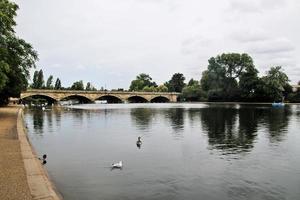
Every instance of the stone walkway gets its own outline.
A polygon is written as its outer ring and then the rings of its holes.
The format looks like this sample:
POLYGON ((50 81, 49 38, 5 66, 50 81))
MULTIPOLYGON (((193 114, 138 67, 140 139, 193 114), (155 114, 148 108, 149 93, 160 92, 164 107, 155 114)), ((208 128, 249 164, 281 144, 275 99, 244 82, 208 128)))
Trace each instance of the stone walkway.
POLYGON ((27 182, 26 173, 20 147, 20 143, 18 139, 17 128, 18 107, 4 107, 0 109, 0 200, 30 200, 32 199, 29 187, 27 182))

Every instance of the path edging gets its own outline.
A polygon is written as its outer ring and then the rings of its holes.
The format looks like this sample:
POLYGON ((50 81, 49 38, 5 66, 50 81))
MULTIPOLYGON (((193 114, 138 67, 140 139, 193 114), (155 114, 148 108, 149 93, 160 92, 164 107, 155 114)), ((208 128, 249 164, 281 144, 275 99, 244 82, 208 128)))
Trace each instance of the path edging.
POLYGON ((61 194, 59 194, 50 180, 46 171, 42 165, 35 152, 34 149, 30 143, 27 136, 27 132, 24 126, 23 114, 23 110, 21 107, 18 112, 17 121, 17 129, 18 137, 20 144, 21 152, 23 160, 26 173, 27 180, 31 195, 33 200, 62 200, 61 194))

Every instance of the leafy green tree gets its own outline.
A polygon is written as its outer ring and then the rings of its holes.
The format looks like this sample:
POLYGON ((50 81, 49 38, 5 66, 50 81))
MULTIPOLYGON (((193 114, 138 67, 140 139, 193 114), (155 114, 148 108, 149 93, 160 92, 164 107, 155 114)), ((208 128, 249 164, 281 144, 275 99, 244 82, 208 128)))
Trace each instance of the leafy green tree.
POLYGON ((72 90, 84 90, 84 85, 82 80, 78 81, 77 81, 72 84, 71 89, 72 90))
POLYGON ((251 57, 247 54, 229 53, 216 56, 209 59, 208 69, 202 73, 201 83, 202 89, 208 93, 209 99, 228 100, 232 100, 234 101, 240 99, 240 95, 241 93, 239 85, 239 80, 242 80, 242 89, 245 94, 243 95, 247 97, 251 94, 248 94, 249 91, 253 91, 254 83, 248 84, 245 82, 249 78, 257 76, 258 71, 256 70, 251 57), (209 96, 212 95, 212 98, 209 96))
POLYGON ((254 101, 258 99, 257 92, 258 92, 259 82, 258 71, 254 68, 253 68, 242 74, 241 75, 239 79, 239 84, 241 95, 242 100, 245 101, 254 101))
POLYGON ((33 77, 33 81, 31 85, 32 88, 36 89, 37 87, 37 83, 38 75, 39 71, 36 70, 34 73, 33 77))
POLYGON ((142 73, 138 75, 135 80, 132 81, 130 87, 129 86, 129 91, 143 91, 143 90, 146 86, 150 87, 152 86, 157 87, 157 85, 148 74, 142 73))
POLYGON ((14 3, 7 0, 1 0, 0 3, 0 104, 4 104, 8 103, 8 97, 19 97, 21 91, 26 89, 28 84, 29 73, 29 69, 35 67, 35 63, 37 59, 37 53, 33 50, 32 46, 16 36, 14 30, 16 23, 14 19, 16 16, 16 12, 18 8, 17 4, 14 3))
POLYGON ((44 88, 44 78, 42 69, 38 71, 35 71, 34 73, 32 87, 32 88, 36 89, 40 89, 44 88))
POLYGON ((262 77, 262 80, 264 84, 263 87, 264 87, 264 91, 272 101, 282 101, 284 96, 285 88, 287 88, 289 85, 289 81, 288 77, 282 70, 281 66, 277 66, 275 67, 270 67, 272 68, 268 71, 266 76, 262 77))
POLYGON ((91 90, 91 86, 92 87, 90 82, 87 82, 86 87, 86 89, 84 90, 90 91, 91 90))
POLYGON ((44 82, 44 77, 42 69, 38 72, 37 82, 36 85, 37 85, 37 89, 41 89, 45 87, 44 82))
POLYGON ((46 85, 46 89, 53 89, 53 85, 52 84, 53 80, 53 76, 51 75, 50 75, 47 80, 46 85))
POLYGON ((159 85, 157 88, 157 92, 168 92, 168 88, 164 85, 159 85))
POLYGON ((169 81, 164 84, 168 87, 168 91, 171 92, 182 92, 182 88, 183 89, 185 85, 184 80, 185 82, 185 78, 183 74, 179 73, 175 73, 169 81))
POLYGON ((61 89, 61 82, 59 78, 57 78, 55 82, 55 84, 54 89, 59 90, 61 89))
POLYGON ((188 83, 188 85, 183 88, 182 92, 182 96, 183 100, 188 101, 201 101, 205 100, 206 96, 201 87, 199 83, 200 82, 193 79, 191 79, 188 83))
POLYGON ((144 92, 157 92, 157 87, 152 86, 148 87, 150 86, 145 86, 143 89, 144 92))
POLYGON ((96 91, 97 89, 89 82, 87 82, 86 89, 84 90, 91 91, 96 91))

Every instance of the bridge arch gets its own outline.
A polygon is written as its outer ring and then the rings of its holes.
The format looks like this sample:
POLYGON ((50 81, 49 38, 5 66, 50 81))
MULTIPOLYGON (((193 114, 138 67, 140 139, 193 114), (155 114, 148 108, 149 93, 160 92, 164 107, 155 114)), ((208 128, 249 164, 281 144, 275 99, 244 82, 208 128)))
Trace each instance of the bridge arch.
POLYGON ((102 95, 96 98, 95 100, 103 100, 108 102, 106 103, 123 103, 123 102, 122 98, 116 95, 108 94, 104 95, 102 95))
POLYGON ((50 95, 44 94, 28 94, 26 95, 22 95, 20 99, 21 102, 24 103, 35 103, 40 102, 38 103, 43 103, 47 102, 48 104, 52 104, 57 102, 57 99, 54 99, 56 98, 50 95), (42 100, 44 99, 45 101, 42 100))
POLYGON ((93 100, 83 95, 77 94, 69 94, 71 95, 67 95, 59 99, 60 101, 75 100, 79 101, 79 103, 92 103, 93 101, 93 100))
POLYGON ((133 96, 131 96, 126 100, 130 103, 145 103, 149 102, 147 99, 141 96, 137 95, 133 96))
POLYGON ((164 96, 157 96, 153 98, 149 101, 152 103, 165 103, 170 102, 170 99, 164 96))

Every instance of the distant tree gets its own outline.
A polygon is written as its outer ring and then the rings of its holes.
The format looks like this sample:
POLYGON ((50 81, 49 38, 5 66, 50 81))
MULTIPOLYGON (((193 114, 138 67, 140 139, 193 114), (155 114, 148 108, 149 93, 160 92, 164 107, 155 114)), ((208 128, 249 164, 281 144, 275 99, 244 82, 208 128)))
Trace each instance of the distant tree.
POLYGON ((86 89, 84 90, 91 91, 96 91, 97 89, 89 82, 87 82, 86 89))
POLYGON ((84 90, 84 85, 82 80, 78 81, 77 81, 72 84, 71 89, 72 90, 84 90))
POLYGON ((35 52, 30 44, 16 36, 14 29, 16 23, 14 19, 16 16, 16 12, 18 8, 18 5, 10 1, 6 0, 1 0, 0 3, 0 104, 4 104, 8 103, 8 97, 19 97, 21 91, 26 89, 28 84, 29 73, 29 69, 35 67, 35 63, 37 59, 37 53, 35 52))
POLYGON ((188 85, 183 88, 182 93, 182 97, 184 101, 201 101, 205 100, 206 96, 201 87, 199 83, 200 82, 193 79, 191 79, 188 83, 188 85))
POLYGON ((199 85, 199 81, 195 80, 192 78, 191 77, 190 81, 189 81, 187 86, 199 85))
POLYGON ((41 89, 44 88, 45 84, 44 86, 44 77, 42 69, 38 72, 37 83, 37 89, 41 89))
POLYGON ((168 92, 168 88, 164 85, 160 85, 157 87, 157 91, 160 92, 168 92))
POLYGON ((59 90, 63 87, 61 87, 61 82, 59 78, 57 78, 55 82, 54 90, 55 88, 55 90, 59 90))
POLYGON ((182 88, 183 89, 185 85, 184 80, 185 82, 185 78, 183 74, 179 73, 175 73, 169 81, 164 84, 168 87, 168 91, 171 92, 182 92, 182 88))
POLYGON ((36 71, 34 72, 33 79, 32 88, 37 89, 41 89, 45 87, 44 82, 44 78, 42 69, 38 71, 36 71))
POLYGON ((32 88, 37 89, 37 85, 38 73, 39 73, 36 69, 33 76, 33 81, 31 85, 32 88))
POLYGON ((239 86, 242 100, 245 101, 256 101, 259 97, 257 94, 259 85, 259 81, 258 72, 255 68, 251 68, 253 69, 250 69, 246 72, 241 74, 239 80, 239 86))
POLYGON ((53 85, 52 84, 53 80, 53 76, 51 75, 50 75, 47 80, 46 85, 46 89, 53 89, 53 85))
POLYGON ((152 81, 152 79, 148 74, 142 73, 138 75, 135 80, 132 81, 130 87, 129 86, 129 91, 142 91, 146 86, 150 87, 152 86, 157 87, 157 84, 156 83, 152 81))
POLYGON ((88 82, 87 81, 86 88, 85 90, 90 91, 91 89, 91 84, 92 83, 88 82))
POLYGON ((266 76, 262 77, 264 92, 269 96, 271 100, 275 101, 279 101, 283 100, 283 97, 285 90, 289 85, 289 81, 288 77, 282 70, 281 66, 277 66, 275 67, 270 67, 272 68, 268 71, 266 76))
POLYGON ((152 86, 148 87, 150 86, 145 86, 143 89, 144 92, 157 92, 157 87, 152 86))
POLYGON ((215 57, 210 58, 208 62, 208 66, 207 70, 202 73, 201 84, 202 89, 207 92, 209 99, 213 99, 227 101, 232 101, 239 100, 241 95, 240 89, 242 89, 242 92, 245 98, 251 97, 251 92, 253 92, 256 83, 254 79, 250 84, 246 81, 256 77, 258 72, 255 68, 252 58, 248 54, 230 53, 226 54, 222 54, 215 57), (242 84, 242 88, 238 87, 242 84), (239 80, 243 80, 241 81, 239 85, 239 80), (209 96, 212 95, 212 98, 209 96))

